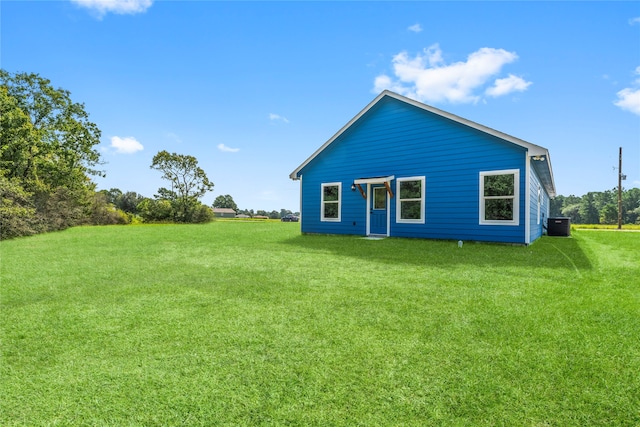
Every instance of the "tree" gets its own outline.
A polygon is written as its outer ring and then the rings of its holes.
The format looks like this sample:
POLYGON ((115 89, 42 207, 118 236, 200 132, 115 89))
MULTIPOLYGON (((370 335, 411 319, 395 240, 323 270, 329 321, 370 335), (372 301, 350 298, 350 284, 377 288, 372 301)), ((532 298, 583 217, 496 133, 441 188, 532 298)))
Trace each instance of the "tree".
POLYGON ((138 206, 139 215, 141 216, 144 222, 158 222, 171 221, 173 214, 171 203, 167 200, 159 199, 161 200, 156 200, 148 198, 144 198, 138 206))
POLYGON ((103 175, 96 167, 100 162, 100 154, 94 147, 100 143, 100 132, 96 125, 89 120, 83 104, 73 102, 68 91, 54 88, 48 80, 35 74, 12 74, 0 69, 0 174, 6 181, 2 183, 6 190, 3 202, 7 206, 28 206, 28 213, 34 217, 18 226, 18 221, 2 222, 5 226, 10 223, 16 225, 16 234, 6 233, 2 234, 15 236, 60 229, 90 222, 92 201, 96 185, 91 182, 90 175, 103 175), (30 228, 25 225, 32 222, 30 228))
POLYGON ((623 208, 624 222, 630 224, 637 223, 640 219, 640 188, 633 188, 623 192, 623 208))
POLYGON ((0 174, 0 240, 21 236, 34 234, 38 232, 35 208, 33 207, 30 194, 25 192, 23 188, 14 180, 9 180, 0 174))
POLYGON ((599 215, 598 210, 596 206, 595 196, 595 192, 590 192, 583 196, 580 205, 579 213, 583 223, 592 224, 599 224, 599 215))
POLYGON ((212 207, 217 208, 228 208, 232 209, 237 212, 238 208, 236 204, 231 196, 227 194, 228 195, 222 195, 217 197, 214 201, 212 207))
POLYGON ((616 205, 610 203, 606 205, 601 209, 599 210, 600 216, 599 220, 601 224, 616 224, 618 220, 618 210, 616 205))
POLYGON ((158 198, 167 200, 172 204, 174 217, 173 220, 177 222, 192 222, 200 204, 199 199, 205 194, 213 189, 214 184, 209 181, 204 170, 199 167, 196 157, 174 153, 169 153, 164 150, 156 154, 153 159, 150 168, 163 172, 162 178, 168 180, 171 184, 171 189, 161 188, 158 191, 158 198))
MULTIPOLYGON (((573 223, 583 223, 582 219, 580 215, 580 203, 573 203, 575 204, 568 205, 562 208, 561 212, 561 216, 565 217, 569 217, 573 223)), ((552 218, 556 215, 551 215, 552 218)))
POLYGON ((55 90, 50 81, 35 74, 21 73, 13 75, 0 69, 0 94, 2 109, 2 150, 0 151, 2 168, 8 171, 7 178, 20 178, 27 191, 36 190, 35 186, 39 185, 50 191, 58 187, 75 188, 87 186, 87 175, 104 175, 95 168, 100 162, 100 155, 96 147, 100 142, 101 133, 96 125, 89 120, 83 104, 72 102, 69 91, 59 88, 55 90))

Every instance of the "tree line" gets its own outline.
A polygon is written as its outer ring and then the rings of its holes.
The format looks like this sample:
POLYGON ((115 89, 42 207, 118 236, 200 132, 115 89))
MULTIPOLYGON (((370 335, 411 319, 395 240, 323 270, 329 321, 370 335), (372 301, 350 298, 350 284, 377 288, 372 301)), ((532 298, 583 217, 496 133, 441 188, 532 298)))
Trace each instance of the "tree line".
MULTIPOLYGON (((568 196, 557 195, 550 203, 550 217, 566 217, 570 218, 572 223, 581 224, 617 224, 618 220, 618 194, 617 188, 601 192, 590 192, 580 197, 572 195, 568 196)), ((622 189, 622 222, 625 224, 640 224, 640 188, 622 189)))

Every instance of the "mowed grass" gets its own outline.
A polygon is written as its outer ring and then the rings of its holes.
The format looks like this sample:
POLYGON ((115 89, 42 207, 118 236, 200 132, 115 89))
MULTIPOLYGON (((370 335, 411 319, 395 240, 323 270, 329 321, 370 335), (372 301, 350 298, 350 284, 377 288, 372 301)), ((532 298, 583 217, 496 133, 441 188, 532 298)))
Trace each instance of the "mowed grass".
POLYGON ((78 228, 1 243, 1 343, 0 426, 261 426, 295 425, 310 426, 502 426, 640 426, 640 232, 574 231, 571 238, 543 238, 529 247, 471 243, 401 239, 368 240, 351 236, 300 235, 298 224, 217 222, 205 225, 124 226, 78 228))

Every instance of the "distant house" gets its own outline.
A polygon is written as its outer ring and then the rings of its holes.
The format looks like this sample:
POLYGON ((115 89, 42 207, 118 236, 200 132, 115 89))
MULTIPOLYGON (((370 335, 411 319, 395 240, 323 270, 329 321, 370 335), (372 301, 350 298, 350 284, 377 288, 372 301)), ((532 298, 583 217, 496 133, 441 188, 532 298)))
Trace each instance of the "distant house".
POLYGON ((544 148, 389 91, 384 91, 290 174, 291 179, 301 181, 301 229, 303 233, 317 233, 388 236, 502 242, 528 244, 540 237, 549 212, 549 199, 555 196, 555 187, 548 149, 544 148))
POLYGON ((214 217, 227 218, 233 218, 236 216, 236 212, 233 209, 229 208, 213 208, 214 217))

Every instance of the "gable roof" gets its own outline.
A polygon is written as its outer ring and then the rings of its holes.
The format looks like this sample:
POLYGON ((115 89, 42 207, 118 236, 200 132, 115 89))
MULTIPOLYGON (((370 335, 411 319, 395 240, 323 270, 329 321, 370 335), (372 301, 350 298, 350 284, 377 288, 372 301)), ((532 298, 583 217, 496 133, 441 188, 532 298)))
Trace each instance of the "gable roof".
POLYGON ((528 151, 528 155, 536 160, 533 164, 542 182, 550 196, 555 197, 555 188, 548 149, 531 143, 469 120, 417 101, 388 90, 381 92, 381 93, 326 142, 299 166, 289 175, 292 180, 298 180, 300 171, 321 153, 326 148, 342 135, 345 131, 369 111, 374 106, 384 98, 389 97, 464 125, 522 147, 528 151))

